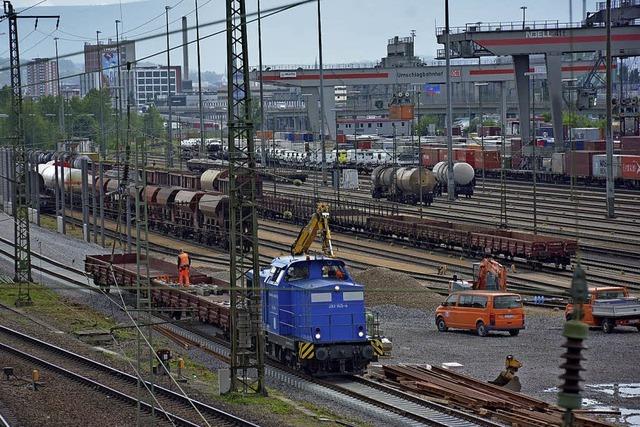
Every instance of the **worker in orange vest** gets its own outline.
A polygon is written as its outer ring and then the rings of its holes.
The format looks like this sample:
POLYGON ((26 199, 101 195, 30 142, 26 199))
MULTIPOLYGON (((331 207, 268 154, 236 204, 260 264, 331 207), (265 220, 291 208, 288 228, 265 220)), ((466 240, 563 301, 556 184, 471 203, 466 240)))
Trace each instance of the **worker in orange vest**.
POLYGON ((190 283, 190 276, 189 269, 190 271, 191 260, 188 254, 182 249, 180 249, 179 252, 177 264, 178 268, 179 276, 179 284, 185 287, 189 287, 190 283))

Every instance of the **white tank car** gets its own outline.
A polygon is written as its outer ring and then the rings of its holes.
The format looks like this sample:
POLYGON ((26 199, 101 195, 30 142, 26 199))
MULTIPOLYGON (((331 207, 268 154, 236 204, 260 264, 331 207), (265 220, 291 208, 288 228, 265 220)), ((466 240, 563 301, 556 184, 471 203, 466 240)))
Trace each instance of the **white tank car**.
MULTIPOLYGON (((80 169, 65 167, 66 168, 58 167, 58 181, 60 186, 62 186, 62 178, 64 175, 64 182, 65 190, 72 189, 75 191, 81 191, 82 175, 80 169)), ((38 167, 38 173, 42 176, 43 182, 45 187, 52 190, 55 189, 55 167, 51 164, 40 164, 38 167)), ((92 186, 92 177, 90 174, 88 182, 92 186)))
MULTIPOLYGON (((469 164, 465 162, 460 162, 458 163, 454 163, 453 168, 454 182, 458 185, 463 186, 471 183, 475 176, 474 168, 469 164)), ((447 184, 448 164, 447 162, 439 162, 433 167, 433 172, 438 182, 445 185, 447 184)))

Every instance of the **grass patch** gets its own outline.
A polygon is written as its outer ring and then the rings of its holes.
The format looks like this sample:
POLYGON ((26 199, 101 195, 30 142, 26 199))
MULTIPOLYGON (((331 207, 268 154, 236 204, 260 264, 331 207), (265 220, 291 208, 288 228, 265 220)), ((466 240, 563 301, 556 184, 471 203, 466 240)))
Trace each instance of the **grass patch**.
MULTIPOLYGON (((103 329, 108 330, 117 325, 114 321, 100 313, 80 304, 67 300, 45 286, 37 284, 29 284, 28 289, 34 305, 22 307, 23 312, 35 315, 53 323, 66 332, 74 332, 86 329, 103 329)), ((13 306, 18 295, 19 288, 17 284, 8 284, 0 287, 0 302, 9 306, 13 306)), ((128 339, 135 336, 135 333, 127 329, 119 329, 113 332, 116 339, 128 339)))
MULTIPOLYGON (((244 395, 236 393, 232 393, 223 396, 223 399, 229 403, 236 405, 240 405, 247 406, 245 405, 258 406, 266 410, 271 413, 283 415, 289 415, 294 413, 295 408, 289 404, 281 400, 271 396, 248 395, 244 395)), ((273 390, 270 390, 268 394, 277 393, 273 390)))

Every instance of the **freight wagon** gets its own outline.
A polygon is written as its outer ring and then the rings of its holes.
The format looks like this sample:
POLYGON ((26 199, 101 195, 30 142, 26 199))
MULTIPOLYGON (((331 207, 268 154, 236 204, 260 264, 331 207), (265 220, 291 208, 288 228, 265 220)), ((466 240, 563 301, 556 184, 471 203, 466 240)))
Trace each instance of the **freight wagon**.
POLYGON ((85 260, 85 271, 93 280, 94 284, 108 293, 113 285, 131 292, 135 292, 138 280, 137 276, 138 268, 142 283, 150 280, 151 300, 155 306, 165 309, 174 318, 179 319, 184 315, 191 315, 199 321, 216 327, 224 336, 228 337, 230 328, 228 298, 223 297, 221 289, 228 287, 228 283, 211 277, 193 267, 190 272, 192 293, 172 285, 178 281, 178 272, 175 264, 155 258, 148 258, 148 271, 145 262, 141 262, 137 267, 136 254, 130 254, 100 255, 88 255, 85 260), (196 295, 200 293, 208 295, 196 295))
MULTIPOLYGON (((570 265, 571 257, 576 254, 578 247, 577 240, 537 235, 525 232, 504 230, 485 226, 422 219, 415 217, 398 215, 397 208, 386 208, 381 205, 344 201, 337 205, 334 201, 322 200, 328 204, 332 213, 332 227, 350 232, 365 233, 374 239, 386 236, 406 239, 415 245, 427 247, 444 247, 451 250, 461 250, 470 255, 481 256, 487 255, 502 256, 509 259, 520 258, 535 267, 539 267, 544 263, 552 263, 561 268, 570 265)), ((259 211, 264 217, 289 219, 298 222, 305 222, 308 217, 313 214, 312 209, 316 202, 313 198, 304 196, 288 197, 276 197, 264 195, 259 200, 259 211)))
POLYGON ((368 217, 367 222, 368 231, 374 235, 396 236, 407 239, 423 246, 432 247, 443 245, 451 249, 460 249, 473 256, 483 256, 487 255, 502 256, 508 259, 520 258, 524 259, 533 266, 539 266, 543 263, 553 263, 558 267, 563 268, 570 263, 570 257, 577 252, 577 242, 573 240, 491 228, 475 225, 462 224, 431 220, 405 216, 394 217, 368 217))

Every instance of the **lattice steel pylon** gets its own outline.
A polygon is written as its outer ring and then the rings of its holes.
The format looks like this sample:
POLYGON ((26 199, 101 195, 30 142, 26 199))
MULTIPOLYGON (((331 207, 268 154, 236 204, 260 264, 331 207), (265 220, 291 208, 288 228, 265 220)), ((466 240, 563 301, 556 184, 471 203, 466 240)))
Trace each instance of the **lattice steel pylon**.
POLYGON ((24 289, 22 284, 31 282, 30 228, 27 195, 25 143, 23 136, 22 109, 22 94, 18 40, 17 15, 9 1, 4 1, 4 12, 9 24, 10 68, 10 76, 12 91, 12 109, 14 125, 14 131, 12 136, 13 144, 13 164, 14 170, 13 203, 12 207, 14 219, 15 243, 15 272, 14 281, 20 284, 17 303, 27 303, 31 300, 28 288, 24 289))
POLYGON ((226 0, 227 39, 228 132, 230 217, 229 226, 230 273, 231 345, 231 392, 252 392, 265 394, 264 375, 264 339, 261 322, 259 269, 256 206, 255 201, 256 190, 255 149, 254 145, 249 73, 245 0, 226 0), (248 280, 247 272, 253 270, 253 280, 248 280))

